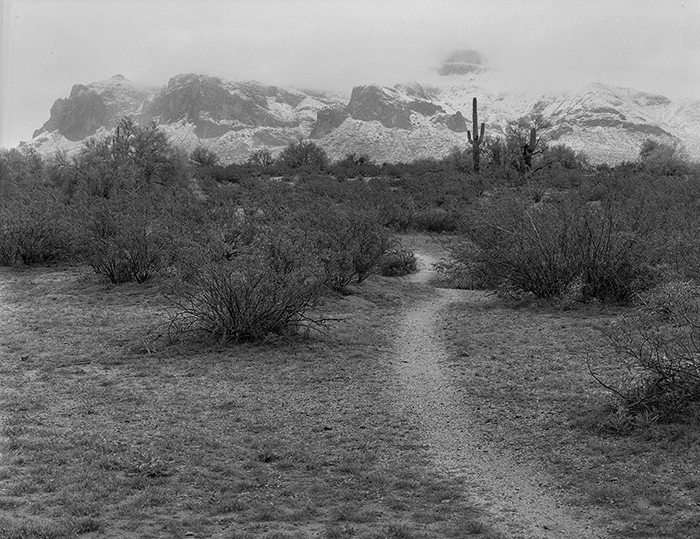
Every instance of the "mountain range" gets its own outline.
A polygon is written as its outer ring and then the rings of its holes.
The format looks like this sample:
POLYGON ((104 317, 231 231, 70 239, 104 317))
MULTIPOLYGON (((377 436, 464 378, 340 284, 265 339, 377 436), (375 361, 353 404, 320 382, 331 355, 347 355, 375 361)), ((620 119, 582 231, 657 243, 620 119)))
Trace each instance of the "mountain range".
POLYGON ((104 135, 126 114, 141 122, 155 122, 167 132, 172 142, 188 151, 202 145, 217 153, 224 163, 245 160, 255 149, 268 148, 274 154, 300 138, 310 138, 326 150, 331 159, 339 159, 350 153, 365 155, 377 162, 393 162, 444 156, 456 146, 465 147, 472 120, 472 98, 478 98, 479 122, 486 122, 486 135, 503 136, 508 122, 527 115, 541 114, 551 125, 542 135, 547 141, 565 144, 586 154, 591 162, 613 164, 637 158, 642 141, 650 136, 682 144, 691 159, 700 159, 700 100, 671 100, 663 96, 595 83, 575 92, 533 96, 489 90, 489 72, 476 51, 460 50, 448 56, 428 83, 398 84, 392 87, 369 84, 354 86, 350 97, 317 90, 285 88, 248 81, 234 81, 214 75, 191 73, 174 76, 161 88, 139 86, 119 74, 105 81, 74 85, 68 97, 55 100, 48 121, 34 132, 32 140, 21 144, 48 155, 58 150, 75 151, 87 137, 104 135))

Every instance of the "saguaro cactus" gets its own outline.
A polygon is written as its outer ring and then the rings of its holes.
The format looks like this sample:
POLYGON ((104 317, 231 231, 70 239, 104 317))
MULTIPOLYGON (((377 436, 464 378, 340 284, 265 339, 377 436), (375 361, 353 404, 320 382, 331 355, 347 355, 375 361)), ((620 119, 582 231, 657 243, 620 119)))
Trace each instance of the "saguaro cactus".
POLYGON ((530 170, 532 166, 532 157, 534 154, 538 141, 536 137, 536 129, 534 126, 530 131, 529 142, 523 145, 523 160, 526 170, 530 170))
POLYGON ((485 124, 481 122, 480 134, 477 134, 478 127, 477 102, 477 98, 473 97, 473 137, 471 131, 467 130, 468 136, 468 141, 472 146, 472 151, 474 171, 478 174, 480 167, 480 145, 484 138, 485 124))

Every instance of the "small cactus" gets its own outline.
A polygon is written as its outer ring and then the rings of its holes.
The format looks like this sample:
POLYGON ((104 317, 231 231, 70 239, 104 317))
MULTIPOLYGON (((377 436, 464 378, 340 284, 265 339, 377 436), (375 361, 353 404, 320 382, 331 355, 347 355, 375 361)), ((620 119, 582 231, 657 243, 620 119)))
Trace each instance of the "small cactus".
POLYGON ((473 137, 471 131, 467 130, 468 137, 468 141, 472 146, 472 151, 474 170, 478 174, 480 167, 480 145, 484 138, 485 125, 482 121, 479 134, 477 134, 479 123, 478 125, 477 104, 477 98, 473 97, 473 137))

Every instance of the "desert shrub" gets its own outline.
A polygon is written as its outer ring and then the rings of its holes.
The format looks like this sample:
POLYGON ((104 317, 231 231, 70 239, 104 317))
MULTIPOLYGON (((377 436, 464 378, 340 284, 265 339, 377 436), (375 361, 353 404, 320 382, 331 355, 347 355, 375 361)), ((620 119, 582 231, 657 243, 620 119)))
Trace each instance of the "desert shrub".
POLYGON ((289 229, 280 226, 258 230, 253 242, 242 228, 239 235, 230 230, 228 256, 222 256, 214 244, 208 245, 198 258, 178 265, 179 280, 168 297, 176 307, 171 326, 174 333, 181 336, 189 333, 204 334, 223 343, 234 343, 242 341, 259 341, 272 334, 284 335, 296 330, 322 324, 321 320, 312 318, 309 313, 322 293, 323 269, 315 260, 312 247, 307 239, 298 237, 289 229))
POLYGON ((274 159, 271 153, 268 149, 260 149, 252 152, 247 160, 247 164, 262 169, 268 169, 274 165, 274 159))
POLYGON ((368 156, 349 153, 343 158, 335 162, 330 169, 330 172, 336 177, 340 179, 377 176, 380 172, 380 167, 374 163, 368 156))
POLYGON ((383 276, 402 276, 414 273, 417 269, 417 260, 415 254, 411 251, 402 247, 398 247, 393 249, 388 250, 380 260, 379 271, 383 276))
POLYGON ((453 147, 448 155, 445 159, 448 165, 452 167, 457 171, 464 174, 472 172, 474 167, 472 149, 469 147, 463 148, 457 147, 453 147))
POLYGON ((395 243, 393 236, 383 225, 379 213, 374 210, 348 206, 318 204, 311 207, 299 216, 301 228, 309 229, 317 249, 319 258, 324 264, 327 286, 336 291, 344 291, 353 278, 359 283, 380 270, 379 263, 383 256, 395 243))
POLYGON ((668 176, 687 173, 690 168, 687 155, 683 147, 676 141, 673 142, 654 138, 647 138, 642 144, 640 148, 639 155, 642 169, 656 175, 664 175, 668 176))
POLYGON ((81 261, 92 268, 95 273, 107 277, 112 283, 117 284, 133 281, 140 283, 146 282, 163 270, 172 262, 173 250, 173 236, 168 231, 165 218, 154 198, 145 195, 133 194, 108 200, 104 199, 85 199, 73 207, 76 244, 76 251, 81 261))
POLYGON ((435 268, 438 274, 438 281, 445 287, 460 289, 485 289, 494 288, 499 285, 498 279, 479 271, 476 264, 478 249, 474 243, 463 239, 443 243, 443 247, 449 252, 450 256, 442 259, 436 264, 435 268))
POLYGON ((664 422, 688 419, 700 405, 700 289, 696 284, 684 282, 673 282, 664 285, 645 295, 643 305, 632 314, 622 318, 608 333, 617 353, 615 359, 622 365, 625 374, 614 382, 602 381, 597 374, 592 373, 618 400, 618 414, 627 420, 626 425, 631 427, 645 425, 658 421, 664 422))
POLYGON ((411 223, 413 229, 433 233, 444 233, 455 232, 460 227, 461 215, 456 211, 443 208, 426 208, 421 210, 417 210, 413 213, 411 223))
POLYGON ((539 207, 530 207, 515 199, 507 199, 494 208, 493 216, 487 221, 477 224, 470 229, 469 238, 477 247, 473 268, 476 280, 519 293, 530 293, 538 297, 548 298, 563 295, 569 290, 580 272, 580 259, 578 255, 574 222, 575 217, 563 206, 544 204, 539 207))
POLYGON ((517 294, 528 293, 538 297, 547 298, 566 296, 583 299, 595 298, 605 302, 625 302, 638 292, 653 286, 658 281, 658 272, 649 258, 644 236, 630 229, 625 219, 617 217, 615 206, 587 203, 573 194, 534 204, 526 200, 510 197, 497 201, 488 211, 488 215, 469 229, 468 237, 477 247, 472 259, 464 262, 474 273, 474 281, 517 294))
POLYGON ((18 197, 5 204, 0 204, 0 265, 31 264, 50 262, 71 257, 71 238, 62 204, 46 192, 34 191, 32 198, 18 197))
POLYGON ((154 124, 147 126, 138 125, 133 119, 126 117, 119 121, 114 131, 102 139, 96 138, 89 139, 73 159, 60 153, 55 156, 49 168, 49 178, 55 185, 59 186, 69 199, 80 193, 106 198, 146 186, 161 185, 175 188, 184 184, 186 176, 186 165, 187 157, 171 144, 166 134, 154 124))
POLYGON ((294 142, 287 146, 281 153, 278 158, 280 164, 291 169, 297 169, 303 167, 307 167, 314 170, 325 170, 328 166, 328 158, 326 152, 314 142, 310 141, 299 140, 298 142, 294 142))
POLYGON ((380 214, 383 218, 383 225, 396 232, 406 232, 410 227, 414 218, 414 210, 412 202, 408 197, 393 197, 381 202, 380 207, 380 214))
POLYGON ((9 201, 36 188, 41 183, 45 165, 44 160, 35 150, 24 148, 22 149, 0 149, 0 201, 9 201))
POLYGON ((626 302, 639 292, 653 287, 658 281, 660 277, 658 270, 653 266, 649 258, 645 238, 636 233, 625 228, 624 223, 620 223, 616 214, 614 208, 601 208, 595 205, 587 205, 585 210, 577 222, 577 231, 581 260, 581 295, 585 298, 596 298, 604 302, 626 302))
POLYGON ((190 155, 190 163, 198 167, 215 167, 219 162, 219 158, 216 153, 202 146, 199 146, 194 149, 190 155))

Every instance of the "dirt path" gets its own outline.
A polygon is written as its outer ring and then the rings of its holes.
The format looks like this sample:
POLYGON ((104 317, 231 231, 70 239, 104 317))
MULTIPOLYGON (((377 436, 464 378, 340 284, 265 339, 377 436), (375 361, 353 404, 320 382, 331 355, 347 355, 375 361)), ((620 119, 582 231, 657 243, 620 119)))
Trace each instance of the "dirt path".
MULTIPOLYGON (((459 290, 437 289, 435 297, 417 304, 404 315, 397 332, 397 373, 403 387, 402 404, 414 410, 421 425, 436 466, 445 473, 461 476, 468 486, 468 496, 486 510, 488 523, 508 538, 541 539, 603 538, 608 536, 601 530, 597 530, 590 517, 576 517, 558 501, 558 493, 546 476, 517 462, 509 455, 487 443, 476 425, 469 420, 470 411, 461 401, 459 392, 452 382, 446 365, 447 353, 437 334, 437 329, 444 309, 453 302, 484 302, 490 300, 483 292, 459 290)), ((427 283, 433 275, 432 265, 437 261, 434 255, 418 253, 420 272, 410 277, 414 282, 427 283)))

